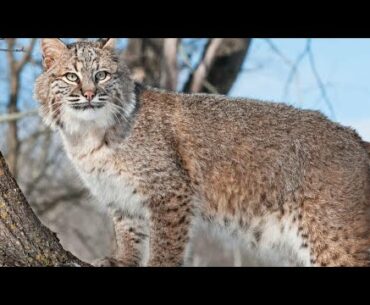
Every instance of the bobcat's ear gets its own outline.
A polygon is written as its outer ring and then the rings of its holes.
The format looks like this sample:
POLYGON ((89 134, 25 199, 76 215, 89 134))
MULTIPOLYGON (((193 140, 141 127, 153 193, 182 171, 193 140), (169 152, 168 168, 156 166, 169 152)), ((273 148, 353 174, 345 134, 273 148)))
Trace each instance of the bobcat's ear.
POLYGON ((55 38, 45 38, 41 40, 41 46, 43 58, 43 66, 45 70, 48 70, 52 65, 61 55, 67 48, 65 44, 59 39, 55 38))
POLYGON ((115 48, 116 40, 115 38, 101 38, 103 39, 99 39, 98 42, 100 43, 100 47, 103 49, 113 49, 115 48))

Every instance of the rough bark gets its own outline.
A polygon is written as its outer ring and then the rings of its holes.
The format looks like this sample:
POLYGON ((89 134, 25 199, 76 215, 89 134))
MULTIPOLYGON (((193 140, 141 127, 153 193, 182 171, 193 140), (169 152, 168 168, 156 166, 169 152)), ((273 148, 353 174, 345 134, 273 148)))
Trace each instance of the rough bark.
POLYGON ((247 38, 215 38, 210 40, 204 50, 202 58, 194 72, 190 76, 184 88, 184 92, 199 92, 212 93, 227 94, 236 80, 248 51, 250 45, 251 39, 247 38))
POLYGON ((0 151, 0 266, 21 266, 25 267, 48 266, 90 266, 74 256, 69 252, 63 249, 56 235, 43 225, 33 212, 22 192, 10 172, 0 151))

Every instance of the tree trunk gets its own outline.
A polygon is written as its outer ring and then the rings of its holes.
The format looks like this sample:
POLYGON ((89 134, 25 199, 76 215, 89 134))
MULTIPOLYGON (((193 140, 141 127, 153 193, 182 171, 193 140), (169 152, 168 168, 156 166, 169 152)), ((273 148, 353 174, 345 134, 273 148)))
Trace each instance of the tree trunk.
POLYGON ((182 39, 174 38, 145 38, 141 39, 135 38, 128 39, 127 47, 122 55, 124 60, 131 72, 134 80, 150 86, 171 90, 176 90, 178 78, 177 53, 179 44, 182 39))
POLYGON ((176 38, 164 38, 163 48, 162 65, 161 74, 160 87, 166 89, 175 91, 177 86, 178 76, 178 67, 177 56, 178 46, 180 39, 176 38))
POLYGON ((0 151, 0 266, 89 266, 88 264, 81 261, 69 252, 63 249, 56 235, 43 225, 33 212, 15 180, 12 176, 0 151))
POLYGON ((210 40, 205 49, 201 60, 198 66, 190 76, 184 88, 184 92, 199 92, 212 93, 227 94, 236 80, 249 49, 251 39, 247 38, 215 38, 210 40))
POLYGON ((155 87, 160 87, 161 74, 162 66, 162 59, 164 42, 164 38, 130 38, 127 47, 122 55, 125 62, 130 69, 134 80, 138 81, 147 85, 155 87))

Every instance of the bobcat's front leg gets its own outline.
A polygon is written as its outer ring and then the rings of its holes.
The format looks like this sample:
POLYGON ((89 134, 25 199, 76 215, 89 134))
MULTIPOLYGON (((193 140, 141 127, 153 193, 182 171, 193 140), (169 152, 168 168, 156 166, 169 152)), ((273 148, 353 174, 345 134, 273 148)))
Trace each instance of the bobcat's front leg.
POLYGON ((172 195, 151 201, 150 234, 150 253, 148 266, 182 266, 184 263, 185 249, 189 239, 189 233, 191 216, 192 212, 189 197, 185 195, 172 195))
POLYGON ((115 258, 120 262, 122 266, 139 266, 143 264, 143 259, 145 256, 146 244, 148 241, 148 231, 147 224, 144 218, 131 216, 123 214, 119 214, 114 216, 113 220, 115 228, 116 244, 115 258))
POLYGON ((145 258, 146 244, 148 241, 148 232, 147 223, 145 219, 138 216, 132 216, 118 212, 113 213, 113 219, 115 239, 115 251, 113 258, 106 258, 98 262, 96 265, 108 267, 135 267, 143 265, 143 259, 145 258))

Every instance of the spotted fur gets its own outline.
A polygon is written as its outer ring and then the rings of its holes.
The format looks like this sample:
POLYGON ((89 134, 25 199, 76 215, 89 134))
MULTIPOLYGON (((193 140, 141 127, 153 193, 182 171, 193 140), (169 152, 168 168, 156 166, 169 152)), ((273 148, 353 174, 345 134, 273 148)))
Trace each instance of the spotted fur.
POLYGON ((45 72, 36 80, 35 93, 41 105, 41 114, 47 123, 60 131, 66 151, 86 185, 104 206, 114 208, 118 251, 115 258, 105 261, 107 265, 182 266, 196 226, 205 226, 217 234, 236 242, 264 265, 305 266, 364 266, 369 264, 370 228, 370 166, 366 145, 355 131, 332 122, 318 112, 296 109, 287 105, 244 99, 233 99, 218 95, 192 94, 187 95, 143 87, 133 82, 127 68, 114 52, 111 40, 101 42, 80 42, 67 46, 57 39, 44 39, 42 44, 45 72), (84 108, 88 103, 84 97, 85 90, 94 90, 96 102, 102 107, 84 108), (110 79, 100 85, 93 76, 102 68, 109 73, 110 79), (65 74, 71 71, 79 76, 81 82, 73 84, 65 80, 65 74))

